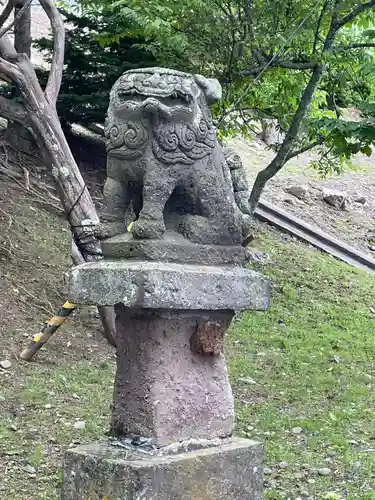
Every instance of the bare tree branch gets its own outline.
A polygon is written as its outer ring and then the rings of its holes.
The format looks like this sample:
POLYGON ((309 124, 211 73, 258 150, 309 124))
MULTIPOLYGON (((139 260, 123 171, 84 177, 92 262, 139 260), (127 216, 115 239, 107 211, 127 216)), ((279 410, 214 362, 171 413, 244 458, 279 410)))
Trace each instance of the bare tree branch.
POLYGON ((5 6, 3 11, 0 16, 0 29, 5 24, 13 10, 13 4, 12 0, 8 0, 7 4, 5 6))
POLYGON ((338 28, 340 28, 355 19, 358 15, 374 6, 375 6, 375 0, 371 0, 365 3, 361 4, 360 4, 352 11, 346 16, 340 20, 337 21, 338 28))
POLYGON ((27 0, 23 6, 18 11, 12 22, 6 27, 1 30, 0 31, 0 38, 4 36, 5 34, 11 30, 16 23, 22 16, 24 13, 30 6, 33 0, 27 0))
POLYGON ((242 72, 239 76, 247 77, 250 76, 256 76, 260 74, 267 66, 266 65, 262 65, 260 66, 256 66, 251 69, 247 71, 242 72))
POLYGON ((48 102, 55 105, 60 89, 61 85, 64 61, 65 37, 65 31, 62 17, 53 0, 40 0, 41 5, 45 11, 51 23, 54 41, 54 47, 50 72, 45 91, 45 95, 48 102))
POLYGON ((354 43, 344 46, 339 46, 335 47, 335 50, 345 51, 348 50, 362 48, 375 48, 375 42, 370 42, 368 43, 354 43))
POLYGON ((281 61, 275 60, 270 64, 266 64, 261 66, 257 66, 248 71, 242 72, 240 76, 255 76, 262 72, 266 68, 282 68, 294 70, 304 70, 313 69, 317 66, 317 62, 311 61, 307 62, 291 61, 281 61))
POLYGON ((281 61, 276 65, 282 68, 298 70, 314 69, 317 65, 317 62, 312 61, 308 62, 303 62, 285 61, 281 61))
POLYGON ((312 53, 314 54, 316 51, 317 45, 319 38, 319 33, 322 21, 325 13, 329 4, 329 0, 326 0, 323 6, 320 14, 318 20, 316 28, 314 40, 312 53))
POLYGON ((318 146, 323 144, 325 141, 325 137, 324 139, 323 137, 319 139, 311 143, 310 143, 303 147, 288 154, 286 162, 293 158, 310 150, 318 146))

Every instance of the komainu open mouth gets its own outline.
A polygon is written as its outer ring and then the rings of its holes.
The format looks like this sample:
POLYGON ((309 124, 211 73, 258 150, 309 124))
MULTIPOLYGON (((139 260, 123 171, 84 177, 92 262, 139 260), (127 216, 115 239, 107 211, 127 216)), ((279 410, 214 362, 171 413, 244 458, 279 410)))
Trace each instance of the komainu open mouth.
POLYGON ((166 92, 162 90, 158 89, 150 89, 147 93, 139 93, 135 88, 130 90, 120 90, 118 94, 119 98, 124 101, 137 101, 141 102, 147 100, 148 98, 152 98, 156 99, 166 105, 177 105, 175 104, 191 105, 193 99, 192 95, 188 93, 184 93, 178 90, 170 92, 166 92))

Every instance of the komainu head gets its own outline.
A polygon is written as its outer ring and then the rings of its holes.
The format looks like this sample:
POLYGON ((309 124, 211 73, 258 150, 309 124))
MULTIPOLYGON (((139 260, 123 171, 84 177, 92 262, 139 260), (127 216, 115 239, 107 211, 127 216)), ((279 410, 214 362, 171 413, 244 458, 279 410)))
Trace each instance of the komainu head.
POLYGON ((176 161, 182 157, 182 163, 189 163, 189 152, 192 161, 207 154, 214 147, 215 135, 209 106, 221 99, 221 86, 217 80, 172 70, 159 68, 126 71, 117 81, 111 92, 106 126, 107 148, 109 154, 131 158, 141 156, 145 151, 148 144, 153 144, 152 148, 156 157, 167 163, 176 161))

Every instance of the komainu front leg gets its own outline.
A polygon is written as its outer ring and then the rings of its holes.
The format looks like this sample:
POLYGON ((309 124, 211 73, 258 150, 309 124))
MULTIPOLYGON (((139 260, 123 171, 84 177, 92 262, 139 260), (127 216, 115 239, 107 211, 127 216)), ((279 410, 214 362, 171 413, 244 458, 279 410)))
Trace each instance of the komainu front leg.
POLYGON ((129 195, 127 185, 109 177, 106 181, 103 194, 104 198, 104 202, 100 217, 100 223, 97 229, 96 234, 99 239, 104 239, 126 232, 125 218, 125 214, 129 206, 129 195))
POLYGON ((143 205, 137 221, 133 223, 132 232, 135 237, 141 239, 158 239, 162 238, 165 231, 164 214, 164 208, 176 185, 175 179, 171 178, 167 168, 162 166, 161 168, 153 169, 145 174, 143 190, 143 205))

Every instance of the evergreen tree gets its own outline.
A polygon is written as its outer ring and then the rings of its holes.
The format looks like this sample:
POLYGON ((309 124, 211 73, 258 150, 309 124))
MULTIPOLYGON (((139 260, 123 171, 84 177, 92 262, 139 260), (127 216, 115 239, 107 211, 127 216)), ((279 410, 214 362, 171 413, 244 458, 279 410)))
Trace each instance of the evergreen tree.
MULTIPOLYGON (((125 20, 113 9, 96 14, 92 12, 80 16, 70 12, 63 11, 66 23, 65 67, 60 95, 57 104, 57 108, 62 124, 68 126, 73 123, 85 124, 99 122, 104 122, 105 115, 108 105, 110 90, 117 78, 126 70, 156 65, 151 53, 145 48, 144 41, 140 35, 130 31, 129 22, 125 20), (106 33, 111 33, 111 42, 104 45, 102 40, 106 33), (119 37, 114 36, 117 32, 119 37)), ((35 45, 46 53, 45 61, 50 62, 52 47, 51 40, 44 38, 36 41, 35 45)), ((40 68, 38 72, 42 83, 46 83, 48 72, 40 68)))

